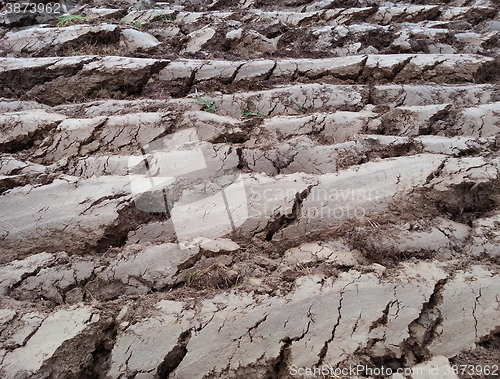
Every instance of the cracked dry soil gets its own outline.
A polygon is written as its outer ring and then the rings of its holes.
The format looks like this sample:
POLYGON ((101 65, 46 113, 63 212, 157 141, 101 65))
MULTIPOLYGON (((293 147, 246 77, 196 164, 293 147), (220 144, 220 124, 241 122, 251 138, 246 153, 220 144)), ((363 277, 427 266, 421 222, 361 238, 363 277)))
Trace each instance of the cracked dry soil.
POLYGON ((1 2, 0 31, 0 377, 48 379, 369 378, 497 378, 500 374, 500 137, 499 4, 497 0, 415 0, 407 3, 377 0, 256 0, 174 1, 94 0, 69 3, 73 17, 65 23, 48 13, 8 13, 13 1, 1 2))

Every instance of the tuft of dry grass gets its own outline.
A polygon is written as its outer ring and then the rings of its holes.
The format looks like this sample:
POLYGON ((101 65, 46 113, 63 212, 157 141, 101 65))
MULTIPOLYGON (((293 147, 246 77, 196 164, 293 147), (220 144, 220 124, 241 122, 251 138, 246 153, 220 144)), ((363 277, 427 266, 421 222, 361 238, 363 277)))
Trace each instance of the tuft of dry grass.
POLYGON ((63 56, 91 55, 112 56, 121 56, 124 54, 114 45, 109 45, 86 43, 79 48, 69 47, 63 50, 62 53, 63 56))
POLYGON ((239 277, 235 278, 227 272, 229 270, 223 265, 216 263, 202 270, 190 272, 186 282, 186 287, 189 287, 199 289, 227 289, 241 284, 241 280, 239 277))

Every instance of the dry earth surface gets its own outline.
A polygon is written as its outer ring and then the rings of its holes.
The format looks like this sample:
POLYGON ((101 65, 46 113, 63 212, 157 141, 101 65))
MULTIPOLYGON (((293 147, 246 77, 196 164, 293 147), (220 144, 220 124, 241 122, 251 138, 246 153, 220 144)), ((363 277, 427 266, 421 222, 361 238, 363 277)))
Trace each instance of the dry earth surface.
POLYGON ((323 378, 497 378, 500 374, 500 65, 500 3, 496 0, 416 0, 406 3, 377 0, 234 0, 153 2, 128 0, 92 0, 75 4, 66 23, 49 14, 8 14, 5 1, 0 16, 0 370, 1 378, 118 379, 286 378, 321 377, 298 374, 298 368, 391 368, 392 375, 377 375, 362 371, 323 378), (475 365, 471 371, 446 372, 447 365, 475 365))

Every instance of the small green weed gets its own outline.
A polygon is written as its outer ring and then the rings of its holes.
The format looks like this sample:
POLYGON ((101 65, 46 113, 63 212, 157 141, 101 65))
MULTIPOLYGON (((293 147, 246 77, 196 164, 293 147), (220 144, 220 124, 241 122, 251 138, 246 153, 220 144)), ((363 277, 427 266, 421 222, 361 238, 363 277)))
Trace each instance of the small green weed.
POLYGON ((147 10, 155 8, 148 2, 146 1, 141 1, 141 3, 139 5, 139 9, 142 10, 147 10))
POLYGON ((198 271, 195 271, 190 273, 186 282, 186 286, 187 286, 195 280, 200 274, 198 271))
POLYGON ((210 98, 209 99, 207 94, 202 91, 198 91, 196 87, 195 90, 195 94, 198 100, 193 103, 199 104, 204 106, 203 111, 204 111, 211 113, 216 113, 216 109, 215 105, 211 99, 210 98), (206 99, 202 97, 203 96, 199 94, 202 93, 206 98, 206 99))
POLYGON ((59 27, 63 27, 76 24, 82 23, 87 21, 87 17, 82 16, 78 15, 64 15, 58 18, 57 26, 59 27))
POLYGON ((135 28, 140 29, 144 26, 144 23, 140 21, 136 21, 138 20, 134 21, 130 24, 135 28))
POLYGON ((291 97, 289 98, 298 108, 298 109, 304 113, 307 113, 307 111, 299 105, 297 101, 293 98, 291 97))
POLYGON ((238 288, 242 286, 243 285, 243 281, 239 281, 240 278, 239 274, 234 285, 233 284, 233 288, 238 288))
POLYGON ((171 22, 175 21, 175 16, 172 14, 162 14, 164 15, 160 15, 159 18, 160 20, 165 21, 171 22))
POLYGON ((152 24, 157 24, 161 23, 166 22, 170 23, 175 21, 176 20, 176 16, 173 14, 161 14, 156 16, 155 17, 153 22, 152 20, 152 24))

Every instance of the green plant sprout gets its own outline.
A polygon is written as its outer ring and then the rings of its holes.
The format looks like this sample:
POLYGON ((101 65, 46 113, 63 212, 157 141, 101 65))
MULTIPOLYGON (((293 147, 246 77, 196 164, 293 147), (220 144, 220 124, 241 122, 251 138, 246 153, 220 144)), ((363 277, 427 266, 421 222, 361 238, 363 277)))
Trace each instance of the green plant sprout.
POLYGON ((145 10, 151 9, 154 7, 151 5, 146 1, 141 1, 140 5, 140 9, 147 9, 145 10))
POLYGON ((136 21, 138 20, 134 21, 130 24, 135 28, 140 29, 143 27, 144 23, 140 21, 136 21))
POLYGON ((204 106, 203 111, 205 111, 211 113, 216 113, 216 109, 215 105, 205 92, 201 91, 198 91, 196 87, 195 90, 195 94, 198 100, 193 102, 204 106), (203 98, 200 94, 200 93, 207 98, 207 99, 203 98))
POLYGON ((307 111, 299 105, 297 101, 294 98, 290 97, 289 98, 298 108, 298 109, 304 113, 307 113, 307 111))
POLYGON ((156 16, 152 22, 152 24, 156 24, 164 22, 174 22, 176 18, 177 17, 173 14, 161 14, 157 16, 156 16))
POLYGON ((269 117, 269 116, 259 111, 256 103, 253 99, 252 101, 255 107, 255 111, 252 111, 247 109, 243 109, 243 117, 254 117, 252 116, 261 117, 269 117))
POLYGON ((238 288, 242 286, 243 285, 243 281, 241 281, 239 282, 240 277, 239 274, 233 287, 234 288, 238 288))
POLYGON ((175 16, 172 14, 163 14, 165 15, 160 15, 159 18, 161 20, 172 22, 175 21, 175 16))
POLYGON ((195 271, 190 273, 186 282, 186 286, 187 286, 195 280, 200 274, 198 271, 195 271))
POLYGON ((58 18, 57 27, 62 27, 66 26, 83 22, 87 20, 87 18, 83 16, 77 15, 64 15, 58 18))

